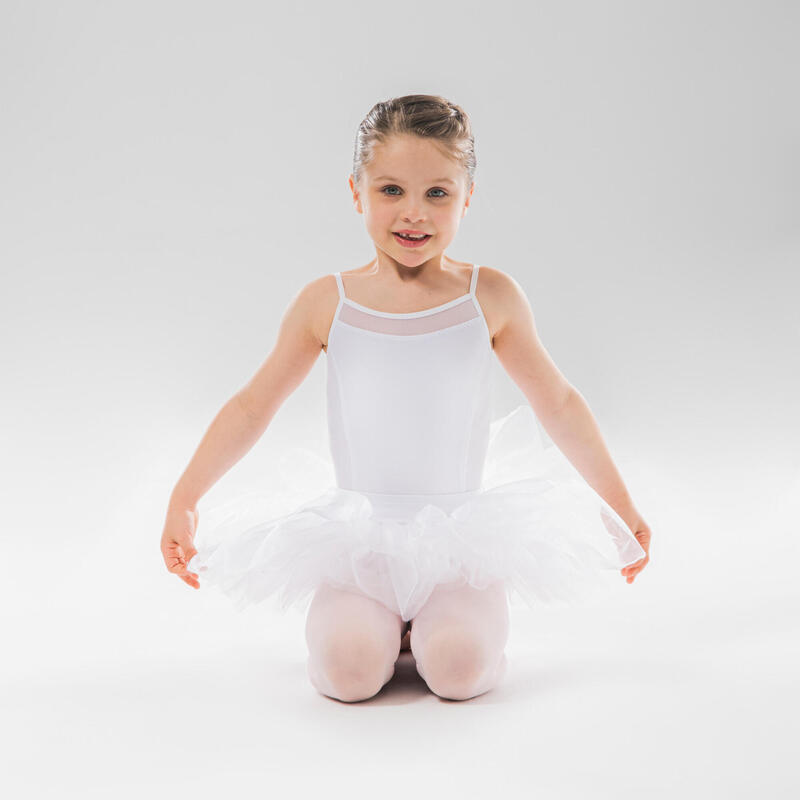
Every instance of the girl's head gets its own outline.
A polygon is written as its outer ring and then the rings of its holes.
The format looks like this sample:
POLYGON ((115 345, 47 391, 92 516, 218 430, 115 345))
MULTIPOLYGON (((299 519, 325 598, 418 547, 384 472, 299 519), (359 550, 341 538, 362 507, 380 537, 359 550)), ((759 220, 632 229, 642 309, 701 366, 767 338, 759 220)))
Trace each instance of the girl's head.
POLYGON ((416 266, 439 257, 456 235, 461 218, 465 215, 473 191, 476 162, 473 137, 468 117, 460 107, 439 96, 427 95, 409 95, 376 104, 360 124, 356 137, 353 170, 349 180, 357 211, 364 214, 368 232, 378 248, 406 266, 416 266), (407 248, 398 239, 396 231, 411 230, 430 235, 422 245, 407 248))

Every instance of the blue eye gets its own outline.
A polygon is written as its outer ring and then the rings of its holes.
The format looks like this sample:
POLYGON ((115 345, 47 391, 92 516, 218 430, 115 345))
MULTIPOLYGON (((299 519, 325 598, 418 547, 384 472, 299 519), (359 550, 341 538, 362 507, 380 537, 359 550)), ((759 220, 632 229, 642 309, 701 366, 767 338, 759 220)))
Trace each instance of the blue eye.
MULTIPOLYGON (((447 193, 443 190, 439 188, 435 188, 429 191, 438 192, 442 192, 442 194, 434 196, 436 199, 447 196, 447 193)), ((387 189, 399 189, 399 187, 393 185, 383 187, 380 191, 385 194, 387 189)), ((397 194, 391 193, 386 196, 398 196, 397 194)))

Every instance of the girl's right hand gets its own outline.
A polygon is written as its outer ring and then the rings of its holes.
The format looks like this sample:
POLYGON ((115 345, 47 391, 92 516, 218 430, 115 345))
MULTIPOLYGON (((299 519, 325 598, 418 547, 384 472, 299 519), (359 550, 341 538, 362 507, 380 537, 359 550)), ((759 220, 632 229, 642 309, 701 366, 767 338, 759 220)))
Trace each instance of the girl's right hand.
POLYGON ((193 543, 199 520, 199 513, 195 508, 175 507, 169 505, 161 542, 161 552, 169 572, 176 574, 186 583, 196 589, 200 588, 197 574, 187 571, 187 564, 197 552, 193 543))

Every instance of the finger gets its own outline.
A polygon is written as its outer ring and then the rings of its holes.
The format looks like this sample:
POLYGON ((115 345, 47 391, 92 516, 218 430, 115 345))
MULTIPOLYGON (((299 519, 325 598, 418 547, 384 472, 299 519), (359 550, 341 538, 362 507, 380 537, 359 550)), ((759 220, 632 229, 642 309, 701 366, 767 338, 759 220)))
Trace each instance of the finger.
POLYGON ((183 560, 172 560, 167 565, 168 571, 181 577, 189 575, 192 576, 197 577, 197 573, 188 570, 187 565, 183 560))
POLYGON ((168 568, 171 569, 182 561, 183 557, 183 551, 181 547, 174 543, 170 543, 170 544, 162 548, 162 553, 165 562, 168 568))
POLYGON ((184 570, 186 566, 185 562, 182 558, 175 556, 169 556, 166 560, 166 565, 169 572, 180 572, 184 570))
POLYGON ((176 557, 170 560, 172 561, 168 566, 169 571, 174 573, 185 580, 187 576, 191 576, 196 580, 199 574, 189 571, 187 567, 187 563, 185 559, 176 557))
POLYGON ((633 581, 638 575, 641 572, 642 568, 641 566, 631 570, 627 576, 628 583, 634 582, 633 581))
POLYGON ((190 539, 187 543, 181 544, 176 542, 174 546, 175 553, 184 560, 184 563, 188 564, 197 552, 197 550, 192 543, 190 539))
POLYGON ((169 571, 173 572, 180 571, 188 566, 189 561, 198 551, 190 545, 186 550, 180 545, 176 543, 168 547, 168 551, 164 558, 169 571))
POLYGON ((642 567, 630 566, 621 570, 621 574, 630 582, 638 574, 642 567))
POLYGON ((182 580, 190 586, 198 590, 200 587, 199 583, 196 578, 192 577, 192 573, 186 573, 188 574, 179 576, 182 580))
POLYGON ((627 565, 623 568, 623 572, 625 571, 636 570, 641 569, 646 563, 648 559, 647 554, 645 556, 637 561, 627 565))

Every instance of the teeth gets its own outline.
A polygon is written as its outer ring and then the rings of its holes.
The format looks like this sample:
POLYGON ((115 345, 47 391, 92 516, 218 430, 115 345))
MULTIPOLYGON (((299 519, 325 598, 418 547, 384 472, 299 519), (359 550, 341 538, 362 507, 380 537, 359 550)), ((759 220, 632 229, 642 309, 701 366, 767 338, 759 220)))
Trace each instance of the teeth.
POLYGON ((425 235, 413 236, 411 235, 399 233, 398 235, 402 237, 403 238, 414 240, 419 240, 427 237, 425 235))

